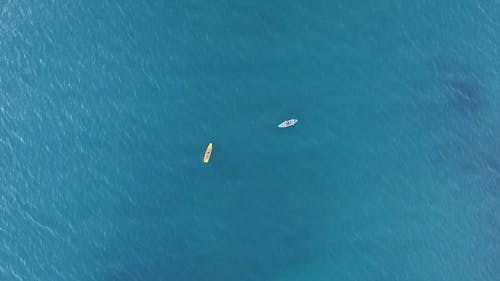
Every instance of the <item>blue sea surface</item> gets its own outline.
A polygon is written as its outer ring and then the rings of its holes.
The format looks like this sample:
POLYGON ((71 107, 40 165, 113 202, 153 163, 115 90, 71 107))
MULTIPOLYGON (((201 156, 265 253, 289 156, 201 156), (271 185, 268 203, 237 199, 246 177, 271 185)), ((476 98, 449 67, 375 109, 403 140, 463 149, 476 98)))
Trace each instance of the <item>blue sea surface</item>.
POLYGON ((416 0, 340 1, 158 0, 139 1, 85 0, 61 1, 5 0, 0 7, 0 281, 88 281, 307 280, 440 281, 500 280, 500 103, 500 2, 492 0, 416 0), (203 164, 202 157, 209 141, 215 145, 210 163, 203 164), (289 118, 300 119, 295 127, 280 130, 276 125, 289 118))

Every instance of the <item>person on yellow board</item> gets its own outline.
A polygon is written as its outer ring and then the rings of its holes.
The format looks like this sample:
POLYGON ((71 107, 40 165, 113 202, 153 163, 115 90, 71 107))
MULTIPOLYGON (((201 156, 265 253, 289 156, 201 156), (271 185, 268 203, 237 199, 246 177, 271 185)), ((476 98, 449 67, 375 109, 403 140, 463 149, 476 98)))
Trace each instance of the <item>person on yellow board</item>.
POLYGON ((205 152, 204 159, 204 163, 208 163, 210 159, 212 151, 212 143, 209 143, 205 152))

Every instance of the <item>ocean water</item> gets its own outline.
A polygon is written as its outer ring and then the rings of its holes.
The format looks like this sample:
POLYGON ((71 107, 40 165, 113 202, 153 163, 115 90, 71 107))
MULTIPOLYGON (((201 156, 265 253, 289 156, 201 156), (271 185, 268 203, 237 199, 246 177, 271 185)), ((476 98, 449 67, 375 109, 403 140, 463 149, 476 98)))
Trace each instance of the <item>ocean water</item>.
POLYGON ((213 0, 130 1, 92 0, 57 1, 5 0, 0 5, 0 280, 51 281, 248 280, 409 280, 498 280, 500 273, 500 119, 499 89, 500 2, 491 0, 456 1, 398 0, 283 1, 213 0), (294 117, 301 121, 294 127, 283 130, 276 128, 281 121, 294 117), (207 143, 215 144, 210 164, 201 163, 207 143))

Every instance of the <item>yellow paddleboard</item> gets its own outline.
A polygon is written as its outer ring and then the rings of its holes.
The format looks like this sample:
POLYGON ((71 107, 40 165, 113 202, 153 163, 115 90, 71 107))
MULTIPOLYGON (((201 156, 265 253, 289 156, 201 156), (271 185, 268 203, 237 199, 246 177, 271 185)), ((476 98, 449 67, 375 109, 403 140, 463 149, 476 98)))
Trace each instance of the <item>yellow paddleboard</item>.
POLYGON ((204 163, 208 163, 210 159, 212 151, 212 143, 210 143, 207 147, 206 151, 205 152, 204 159, 204 163))

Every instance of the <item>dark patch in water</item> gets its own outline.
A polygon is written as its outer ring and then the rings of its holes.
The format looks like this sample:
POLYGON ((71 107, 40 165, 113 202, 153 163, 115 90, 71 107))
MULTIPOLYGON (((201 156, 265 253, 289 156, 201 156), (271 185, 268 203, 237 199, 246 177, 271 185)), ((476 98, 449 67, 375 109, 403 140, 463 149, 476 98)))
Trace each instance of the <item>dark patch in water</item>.
POLYGON ((487 100, 487 94, 486 90, 483 86, 484 77, 477 71, 475 67, 468 63, 463 63, 457 62, 453 63, 449 63, 441 61, 437 61, 434 65, 435 73, 440 88, 444 89, 445 106, 449 107, 458 112, 469 115, 478 113, 486 104, 487 100))
POLYGON ((458 126, 458 119, 464 119, 460 122, 467 121, 475 121, 485 112, 489 105, 490 101, 490 94, 486 85, 490 78, 487 73, 481 71, 479 66, 469 63, 454 62, 450 64, 451 59, 446 61, 443 59, 438 59, 428 64, 428 68, 417 75, 417 79, 407 82, 408 88, 411 93, 412 103, 420 116, 425 120, 428 129, 433 129, 441 131, 445 126, 448 130, 450 125, 454 125, 458 131, 464 126, 458 126))
POLYGON ((456 110, 463 113, 470 114, 477 113, 481 108, 484 104, 484 91, 477 80, 453 78, 454 79, 447 79, 441 82, 447 90, 447 100, 449 105, 456 110))

